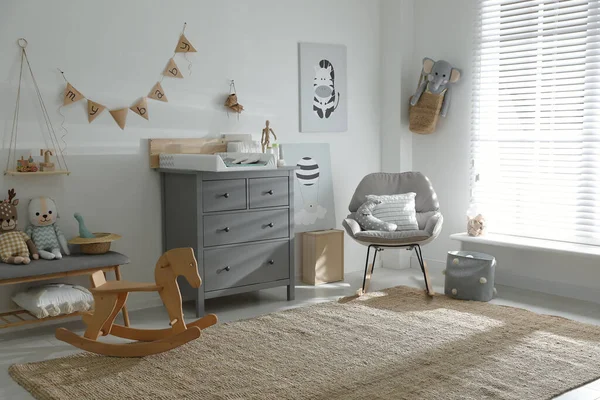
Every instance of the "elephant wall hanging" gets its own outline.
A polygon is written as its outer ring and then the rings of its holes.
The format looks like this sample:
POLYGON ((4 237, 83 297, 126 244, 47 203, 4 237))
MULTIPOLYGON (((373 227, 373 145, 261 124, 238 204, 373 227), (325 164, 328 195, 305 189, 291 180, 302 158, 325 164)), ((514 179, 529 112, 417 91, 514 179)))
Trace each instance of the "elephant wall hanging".
POLYGON ((435 61, 429 58, 424 58, 423 62, 423 66, 417 90, 414 95, 410 98, 409 119, 409 128, 413 133, 425 134, 434 133, 440 116, 445 117, 450 106, 451 98, 451 84, 455 83, 461 78, 461 72, 446 61, 442 60, 435 61))

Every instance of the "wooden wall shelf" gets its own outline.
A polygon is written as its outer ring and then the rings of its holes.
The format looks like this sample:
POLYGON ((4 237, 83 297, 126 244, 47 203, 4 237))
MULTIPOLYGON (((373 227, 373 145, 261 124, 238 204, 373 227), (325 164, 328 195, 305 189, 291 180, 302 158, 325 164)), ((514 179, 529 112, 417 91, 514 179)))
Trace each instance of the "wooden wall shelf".
POLYGON ((70 171, 63 170, 49 171, 26 172, 21 172, 14 170, 6 170, 4 173, 5 175, 20 176, 44 175, 69 175, 70 171))

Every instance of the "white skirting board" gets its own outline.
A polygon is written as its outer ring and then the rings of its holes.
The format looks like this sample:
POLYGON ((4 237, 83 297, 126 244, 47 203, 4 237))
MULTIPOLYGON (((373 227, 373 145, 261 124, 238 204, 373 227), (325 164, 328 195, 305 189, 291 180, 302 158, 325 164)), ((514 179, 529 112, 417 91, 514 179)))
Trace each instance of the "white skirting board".
MULTIPOLYGON (((581 300, 600 304, 600 297, 597 289, 563 282, 558 282, 541 278, 515 274, 502 270, 502 266, 499 263, 496 269, 495 283, 499 285, 534 291, 559 296, 581 300)), ((430 273, 434 280, 434 284, 444 284, 444 276, 442 272, 446 267, 446 262, 438 260, 425 259, 430 273)), ((412 256, 410 266, 415 269, 420 270, 419 264, 416 257, 412 256)))

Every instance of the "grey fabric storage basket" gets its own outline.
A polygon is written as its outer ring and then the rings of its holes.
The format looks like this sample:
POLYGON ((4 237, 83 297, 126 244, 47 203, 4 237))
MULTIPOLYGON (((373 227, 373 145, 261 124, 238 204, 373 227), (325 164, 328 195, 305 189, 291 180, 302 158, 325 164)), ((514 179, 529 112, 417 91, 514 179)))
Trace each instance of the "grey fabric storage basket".
POLYGON ((449 251, 447 257, 447 265, 445 273, 445 294, 450 297, 463 300, 490 301, 494 295, 494 282, 496 261, 493 256, 483 253, 468 251, 449 251))

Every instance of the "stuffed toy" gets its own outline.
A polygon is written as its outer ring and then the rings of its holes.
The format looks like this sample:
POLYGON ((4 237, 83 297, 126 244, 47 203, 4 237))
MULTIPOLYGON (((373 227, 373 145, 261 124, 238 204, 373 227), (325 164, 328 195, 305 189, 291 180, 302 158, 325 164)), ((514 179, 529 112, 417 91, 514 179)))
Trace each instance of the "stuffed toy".
POLYGON ((8 191, 9 198, 0 203, 0 258, 2 262, 12 264, 30 264, 30 252, 33 259, 37 260, 39 256, 37 248, 29 236, 24 232, 17 230, 18 218, 17 207, 19 200, 15 199, 16 195, 14 188, 8 191))
POLYGON ((28 210, 28 214, 30 224, 25 231, 33 240, 39 251, 40 256, 45 260, 61 259, 63 255, 60 250, 66 255, 70 255, 70 253, 67 242, 64 236, 56 223, 58 216, 57 208, 54 201, 48 197, 38 197, 32 199, 29 204, 28 210))
POLYGON ((368 199, 367 201, 360 206, 356 212, 355 218, 363 230, 389 231, 390 232, 394 231, 398 228, 396 224, 383 221, 380 219, 373 216, 372 213, 373 209, 382 202, 379 200, 368 199))
POLYGON ((446 61, 442 60, 435 61, 429 58, 424 58, 422 70, 418 88, 410 100, 409 129, 413 132, 423 134, 433 133, 436 128, 439 116, 446 117, 451 101, 451 84, 455 83, 461 78, 461 72, 446 61))
POLYGON ((472 218, 467 217, 467 231, 469 236, 480 236, 484 234, 485 226, 485 221, 484 217, 479 213, 476 217, 472 218))

